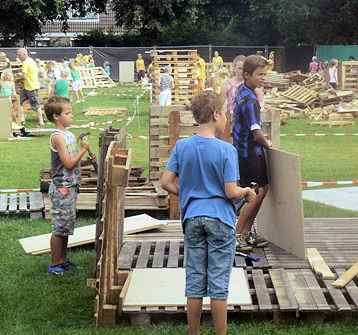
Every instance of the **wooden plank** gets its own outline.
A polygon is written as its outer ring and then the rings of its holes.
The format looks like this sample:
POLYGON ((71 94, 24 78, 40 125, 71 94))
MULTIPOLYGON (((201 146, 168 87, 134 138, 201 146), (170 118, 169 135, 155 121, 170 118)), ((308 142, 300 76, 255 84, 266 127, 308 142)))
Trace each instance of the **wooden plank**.
POLYGON ((253 251, 254 254, 260 258, 261 259, 257 262, 251 262, 253 263, 253 267, 258 268, 268 268, 269 266, 267 259, 266 260, 266 255, 263 248, 255 248, 253 251))
POLYGON ((338 311, 351 311, 351 307, 344 296, 342 291, 341 290, 334 287, 332 285, 333 280, 324 280, 324 282, 333 301, 338 311))
MULTIPOLYGON (((358 308, 358 288, 354 281, 349 281, 345 286, 345 288, 349 296, 352 300, 356 307, 357 306, 358 308)), ((336 271, 340 279, 344 274, 345 273, 344 269, 336 269, 336 271)))
POLYGON ((307 257, 312 269, 316 274, 324 279, 335 279, 336 275, 332 272, 316 248, 307 248, 306 251, 307 257))
POLYGON ((8 203, 8 198, 7 194, 0 194, 0 214, 1 212, 5 212, 7 211, 8 203))
POLYGON ((351 266, 348 270, 341 274, 340 274, 339 278, 332 283, 333 286, 337 288, 342 288, 344 287, 358 275, 358 262, 357 262, 351 266))
POLYGON ((1 110, 0 117, 0 139, 6 139, 10 136, 11 132, 11 114, 12 106, 10 97, 0 97, 0 112, 1 110))
POLYGON ((268 290, 266 284, 263 272, 262 270, 254 269, 252 271, 252 278, 254 283, 256 295, 258 300, 259 308, 262 311, 270 311, 272 310, 272 306, 268 290))
POLYGON ((283 269, 269 269, 270 276, 276 295, 279 305, 280 311, 298 311, 298 305, 295 297, 292 290, 288 284, 287 277, 285 274, 283 269))
POLYGON ((301 272, 312 295, 318 310, 324 311, 328 311, 331 309, 327 301, 321 288, 314 275, 310 269, 302 269, 301 272))
POLYGON ((43 209, 44 208, 44 204, 42 194, 41 192, 31 192, 29 193, 30 211, 38 211, 43 209))
POLYGON ((304 224, 302 198, 300 167, 299 156, 275 149, 266 150, 267 156, 267 170, 269 177, 269 191, 263 202, 257 218, 258 233, 269 241, 284 249, 300 258, 305 259, 304 232, 304 224))
POLYGON ((174 268, 178 267, 179 261, 179 254, 180 242, 178 241, 170 241, 169 248, 169 253, 167 265, 168 268, 174 268))
POLYGON ((166 241, 157 241, 155 247, 152 265, 153 268, 159 268, 163 267, 165 250, 166 245, 166 241))
POLYGON ((19 193, 19 209, 21 212, 28 211, 27 205, 27 201, 28 193, 24 192, 20 192, 22 193, 19 193))
POLYGON ((146 268, 149 260, 149 256, 151 248, 152 242, 150 241, 143 241, 141 244, 140 250, 136 264, 135 268, 146 268))
POLYGON ((8 211, 13 213, 14 212, 18 212, 18 200, 17 193, 12 193, 10 194, 9 195, 9 204, 8 211))
POLYGON ((126 242, 125 242, 121 249, 121 251, 118 258, 118 268, 123 270, 126 269, 131 269, 132 267, 133 262, 135 253, 138 245, 138 242, 134 241, 128 241, 126 242))

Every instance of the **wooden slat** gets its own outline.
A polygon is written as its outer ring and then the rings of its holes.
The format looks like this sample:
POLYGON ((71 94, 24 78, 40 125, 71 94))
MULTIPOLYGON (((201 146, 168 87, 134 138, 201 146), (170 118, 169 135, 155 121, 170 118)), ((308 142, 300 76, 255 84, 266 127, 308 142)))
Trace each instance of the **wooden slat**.
POLYGON ((337 288, 342 288, 345 286, 351 281, 358 275, 358 262, 355 263, 355 264, 351 266, 348 270, 340 274, 339 278, 332 283, 333 286, 337 288))
POLYGON ((17 193, 11 193, 9 196, 9 206, 8 211, 11 212, 17 212, 18 210, 18 200, 17 193))
POLYGON ((0 194, 0 212, 6 212, 7 210, 8 202, 8 198, 7 194, 0 194))
POLYGON ((345 298, 342 291, 341 290, 334 287, 332 285, 333 280, 324 280, 324 282, 333 301, 338 311, 351 311, 351 309, 350 305, 345 298))
POLYGON ((307 255, 307 257, 310 264, 315 273, 320 276, 324 279, 335 279, 336 275, 332 272, 328 266, 325 261, 316 248, 308 248, 306 249, 307 255))
POLYGON ((265 280, 264 275, 262 270, 254 269, 252 271, 252 278, 254 283, 256 294, 258 300, 259 308, 262 311, 270 311, 272 310, 272 306, 268 290, 267 289, 265 280))
POLYGON ((146 268, 149 260, 149 256, 152 243, 151 241, 143 241, 141 244, 140 250, 136 264, 135 268, 146 268))
POLYGON ((263 248, 255 248, 253 251, 253 252, 256 256, 260 257, 260 260, 257 262, 253 262, 253 267, 258 268, 268 268, 269 266, 268 262, 266 258, 266 255, 263 248))
POLYGON ((28 193, 24 192, 20 192, 22 193, 19 193, 19 210, 22 211, 28 211, 27 205, 27 201, 28 193))
POLYGON ((43 199, 42 194, 41 192, 31 192, 29 193, 30 211, 38 211, 43 209, 44 207, 43 199))
POLYGON ((269 271, 272 282, 277 298, 279 305, 280 311, 298 311, 298 305, 295 297, 288 283, 287 274, 286 276, 283 269, 271 269, 269 271))
POLYGON ((134 241, 129 241, 123 244, 118 260, 118 268, 120 269, 127 270, 132 268, 132 265, 135 253, 137 248, 138 242, 134 241))
POLYGON ((152 265, 153 268, 159 268, 163 267, 165 250, 166 242, 166 241, 162 240, 164 241, 157 241, 155 247, 152 265))
POLYGON ((169 253, 167 265, 168 268, 174 268, 178 267, 179 261, 179 254, 180 242, 178 241, 170 241, 169 249, 169 253))
MULTIPOLYGON (((358 288, 354 281, 350 281, 350 282, 346 284, 345 288, 349 296, 352 300, 356 307, 358 307, 358 288)), ((336 269, 337 274, 340 276, 342 276, 345 271, 343 270, 345 269, 336 269)))

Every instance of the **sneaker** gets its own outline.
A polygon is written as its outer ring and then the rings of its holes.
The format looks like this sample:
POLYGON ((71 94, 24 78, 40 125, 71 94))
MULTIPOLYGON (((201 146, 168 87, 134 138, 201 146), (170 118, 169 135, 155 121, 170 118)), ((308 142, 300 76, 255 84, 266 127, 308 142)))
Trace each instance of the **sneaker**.
POLYGON ((236 250, 239 251, 252 251, 253 247, 247 243, 247 237, 245 235, 241 234, 237 234, 236 243, 236 250))
POLYGON ((71 260, 67 260, 63 263, 63 267, 65 271, 68 271, 76 267, 76 264, 70 261, 71 260))
POLYGON ((252 246, 254 247, 261 248, 267 246, 269 242, 266 240, 260 237, 255 233, 257 232, 250 232, 247 238, 246 239, 247 244, 252 246))
POLYGON ((58 264, 54 265, 50 264, 48 267, 48 273, 56 275, 63 275, 65 271, 63 264, 58 264))

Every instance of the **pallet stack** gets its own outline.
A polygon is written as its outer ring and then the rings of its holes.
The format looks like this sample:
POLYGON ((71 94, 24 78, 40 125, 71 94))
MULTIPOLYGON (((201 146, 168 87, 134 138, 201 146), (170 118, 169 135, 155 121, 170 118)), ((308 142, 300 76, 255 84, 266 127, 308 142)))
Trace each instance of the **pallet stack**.
POLYGON ((99 252, 97 266, 96 288, 97 292, 96 297, 96 312, 95 317, 97 326, 107 326, 115 324, 118 312, 119 300, 119 295, 128 274, 121 274, 118 270, 117 262, 119 252, 121 248, 123 240, 124 204, 124 196, 129 174, 131 157, 131 151, 126 149, 121 148, 118 142, 112 142, 109 147, 104 164, 104 196, 102 204, 103 208, 102 225, 102 229, 99 233, 99 237, 96 243, 99 252))
POLYGON ((104 70, 102 67, 95 67, 91 68, 80 68, 80 76, 83 83, 83 88, 87 88, 92 89, 94 88, 115 87, 115 83, 114 82, 110 77, 104 70))
POLYGON ((357 91, 358 89, 358 61, 343 61, 342 64, 342 73, 341 77, 342 89, 345 90, 350 90, 357 91))
POLYGON ((154 83, 152 87, 153 99, 154 104, 159 104, 160 84, 160 75, 165 67, 170 66, 171 68, 171 74, 174 79, 174 89, 172 89, 172 104, 183 104, 197 93, 197 50, 155 50, 153 53, 153 75, 154 83))

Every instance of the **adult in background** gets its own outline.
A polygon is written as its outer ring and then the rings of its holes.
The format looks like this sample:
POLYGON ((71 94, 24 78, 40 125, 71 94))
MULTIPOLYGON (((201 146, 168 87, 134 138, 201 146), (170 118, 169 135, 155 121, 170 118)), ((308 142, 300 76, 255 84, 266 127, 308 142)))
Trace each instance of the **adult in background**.
POLYGON ((318 72, 319 70, 319 64, 318 60, 316 56, 314 56, 313 55, 312 60, 309 65, 309 72, 310 74, 314 74, 318 72))
POLYGON ((214 56, 212 60, 212 72, 217 72, 222 68, 223 64, 223 60, 221 56, 219 55, 218 51, 215 51, 214 54, 214 56))
POLYGON ((23 109, 23 103, 27 100, 29 100, 31 108, 33 111, 37 112, 38 124, 41 128, 44 124, 43 115, 39 100, 38 91, 40 87, 38 67, 36 63, 32 58, 28 56, 28 52, 25 48, 21 48, 17 50, 17 55, 18 59, 22 62, 22 70, 24 82, 24 85, 20 92, 20 117, 23 124, 25 123, 25 115, 23 109))
POLYGON ((206 65, 205 60, 201 57, 199 53, 197 53, 197 57, 198 75, 198 88, 199 92, 204 90, 205 89, 206 73, 206 65))
POLYGON ((135 64, 137 80, 139 83, 141 80, 145 75, 145 65, 144 60, 141 53, 137 55, 137 61, 136 59, 135 64))
POLYGON ((338 89, 338 60, 336 59, 332 59, 330 63, 328 71, 329 73, 329 83, 332 88, 336 90, 338 89))
POLYGON ((160 89, 159 102, 160 106, 167 106, 171 105, 171 94, 172 90, 174 87, 174 82, 173 78, 170 73, 171 69, 170 65, 164 68, 164 72, 160 77, 160 89))

